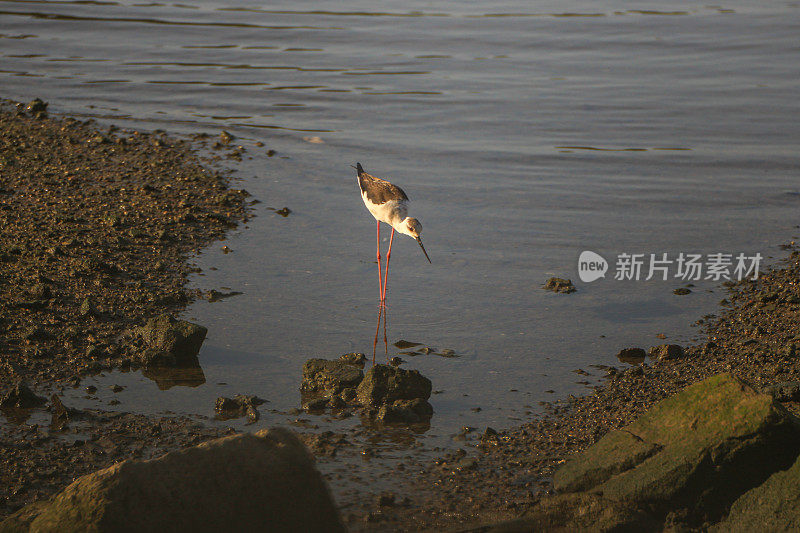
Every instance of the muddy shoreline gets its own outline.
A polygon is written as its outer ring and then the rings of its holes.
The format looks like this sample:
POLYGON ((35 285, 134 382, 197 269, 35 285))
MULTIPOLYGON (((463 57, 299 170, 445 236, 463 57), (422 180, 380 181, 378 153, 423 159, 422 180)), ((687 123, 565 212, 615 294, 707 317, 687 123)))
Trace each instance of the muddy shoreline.
MULTIPOLYGON (((143 133, 64 118, 47 118, 46 111, 20 108, 5 100, 0 106, 0 292, 0 381, 3 394, 21 380, 42 397, 80 386, 83 376, 116 368, 135 369, 141 364, 126 332, 157 315, 178 312, 201 294, 186 289, 190 257, 247 219, 247 192, 231 188, 227 177, 205 166, 189 143, 158 132, 143 133)), ((790 257, 757 280, 731 284, 719 315, 701 319, 708 341, 686 348, 681 357, 605 370, 605 382, 589 395, 544 404, 545 414, 504 432, 488 428, 465 428, 457 440, 462 443, 431 463, 406 460, 397 465, 397 490, 388 496, 375 494, 343 513, 350 529, 376 531, 469 528, 522 514, 552 490, 552 473, 571 454, 590 446, 609 431, 627 425, 656 402, 715 373, 731 372, 760 389, 780 382, 800 380, 800 334, 800 254, 789 243, 790 257)), ((68 411, 66 425, 58 430, 26 422, 30 410, 3 410, 6 420, 0 442, 0 520, 21 507, 63 489, 74 478, 130 457, 147 458, 223 435, 225 431, 185 417, 156 417, 106 410, 68 411)), ((360 455, 360 447, 336 435, 316 435, 305 439, 322 464, 360 455)), ((238 149, 223 137, 216 147, 235 159, 238 149)), ((653 346, 670 342, 653 339, 653 346)), ((796 403, 785 404, 796 413, 796 403)))
MULTIPOLYGON (((147 133, 113 127, 101 129, 92 121, 48 117, 44 103, 19 104, 0 101, 0 379, 4 394, 20 381, 47 399, 47 409, 53 410, 50 394, 81 386, 82 377, 114 368, 135 370, 142 364, 126 332, 153 316, 177 312, 199 295, 184 288, 192 270, 189 258, 247 218, 246 192, 231 188, 227 177, 205 166, 187 141, 168 137, 162 132, 147 133)), ((5 424, 0 442, 0 517, 9 514, 23 505, 52 494, 77 477, 129 457, 148 457, 222 435, 222 431, 183 417, 162 418, 114 412, 111 405, 108 411, 71 412, 64 427, 52 432, 36 424, 25 424, 31 409, 3 408, 3 415, 14 424, 5 424)))

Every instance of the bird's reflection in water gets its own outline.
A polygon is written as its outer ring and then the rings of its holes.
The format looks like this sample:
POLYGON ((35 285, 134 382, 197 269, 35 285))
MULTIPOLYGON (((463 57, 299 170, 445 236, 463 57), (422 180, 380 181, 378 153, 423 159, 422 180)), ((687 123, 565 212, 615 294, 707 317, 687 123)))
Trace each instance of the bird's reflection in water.
POLYGON ((387 328, 387 306, 384 304, 379 305, 379 309, 374 340, 373 347, 373 365, 376 361, 376 352, 381 324, 381 319, 383 319, 383 340, 385 348, 385 354, 388 358, 388 342, 386 330, 387 328))

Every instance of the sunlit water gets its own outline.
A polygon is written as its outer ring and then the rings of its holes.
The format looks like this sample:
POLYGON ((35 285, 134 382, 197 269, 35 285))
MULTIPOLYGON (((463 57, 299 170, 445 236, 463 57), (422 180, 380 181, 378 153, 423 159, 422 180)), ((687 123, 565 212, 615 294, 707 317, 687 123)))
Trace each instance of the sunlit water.
POLYGON ((359 160, 369 172, 398 182, 411 197, 433 265, 427 263, 414 241, 402 236, 395 243, 389 282, 388 342, 403 339, 457 352, 460 357, 402 356, 434 382, 432 443, 467 425, 503 427, 515 424, 540 402, 583 392, 598 379, 573 373, 578 367, 600 376, 593 364, 624 365, 614 358, 620 347, 658 345, 661 332, 672 342, 687 343, 696 335, 691 322, 715 310, 724 293, 714 281, 698 282, 689 296, 672 294, 685 281, 614 281, 614 263, 618 253, 779 253, 775 245, 794 237, 800 203, 797 156, 800 128, 798 67, 799 4, 640 2, 635 12, 622 2, 403 2, 378 6, 373 2, 189 3, 0 0, 0 95, 23 100, 37 96, 52 102, 50 112, 97 117, 102 123, 182 133, 230 131, 247 150, 243 163, 232 163, 242 186, 263 202, 254 206, 255 218, 226 239, 233 253, 223 254, 218 242, 196 259, 203 272, 192 280, 195 287, 243 292, 220 302, 197 301, 184 316, 210 327, 200 358, 204 374, 192 384, 163 390, 139 373, 100 377, 99 405, 117 396, 123 409, 212 415, 215 397, 245 392, 268 399, 260 426, 288 420, 284 412, 299 405, 300 365, 309 357, 334 357, 353 350, 371 354, 377 316, 374 221, 363 207, 351 165, 359 160), (577 278, 577 257, 583 249, 602 253, 612 264, 605 279, 583 284, 577 278), (567 296, 539 288, 552 275, 572 278, 579 290, 567 296), (106 390, 114 382, 127 386, 119 395, 106 390), (266 208, 290 207, 286 219, 266 208))

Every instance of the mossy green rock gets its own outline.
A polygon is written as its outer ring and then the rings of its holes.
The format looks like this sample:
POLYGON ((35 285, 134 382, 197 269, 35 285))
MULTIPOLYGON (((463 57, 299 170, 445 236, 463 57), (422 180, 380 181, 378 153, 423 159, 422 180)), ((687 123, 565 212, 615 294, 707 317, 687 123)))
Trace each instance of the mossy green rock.
POLYGON ((761 483, 774 472, 790 466, 800 451, 800 428, 796 419, 769 396, 758 393, 729 374, 720 374, 693 385, 657 404, 635 422, 621 430, 611 432, 590 448, 571 459, 555 474, 554 483, 557 490, 564 492, 590 490, 610 499, 665 512, 670 509, 684 507, 712 518, 718 517, 733 500, 748 489, 761 483))
POLYGON ((800 531, 800 459, 787 470, 776 472, 763 484, 747 492, 734 502, 726 519, 711 530, 716 533, 731 532, 746 533, 768 529, 770 531, 800 531))
POLYGON ((343 532, 344 528, 324 480, 314 466, 313 458, 294 434, 283 428, 229 436, 146 461, 125 461, 78 479, 48 502, 25 507, 0 524, 0 533, 21 532, 114 532, 175 531, 211 532, 228 531, 320 531, 343 532))
POLYGON ((486 525, 468 530, 489 533, 567 532, 571 533, 580 532, 624 532, 661 531, 660 523, 645 512, 605 498, 595 493, 577 493, 558 495, 542 499, 528 512, 520 518, 490 525, 486 525))

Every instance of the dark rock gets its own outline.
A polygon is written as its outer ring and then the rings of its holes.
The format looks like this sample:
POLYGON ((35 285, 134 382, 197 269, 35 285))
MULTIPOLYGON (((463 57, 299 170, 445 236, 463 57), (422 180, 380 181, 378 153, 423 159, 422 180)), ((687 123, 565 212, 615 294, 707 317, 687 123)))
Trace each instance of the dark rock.
POLYGON ((571 280, 555 277, 550 277, 547 281, 543 287, 545 290, 549 290, 553 292, 562 293, 571 293, 577 291, 571 280))
POLYGON ((20 510, 0 525, 0 530, 61 531, 112 531, 119 532, 160 531, 314 531, 344 532, 344 528, 325 482, 314 466, 314 459, 294 434, 286 430, 274 429, 234 435, 170 453, 148 461, 127 460, 78 479, 48 502, 20 510))
POLYGON ((783 402, 792 401, 800 401, 800 381, 790 381, 788 382, 784 382, 769 386, 764 388, 763 392, 772 396, 777 401, 783 402))
POLYGON ((34 408, 46 403, 46 399, 35 394, 22 382, 18 382, 14 387, 7 391, 0 401, 0 407, 7 408, 34 408))
POLYGON ((42 113, 46 113, 48 104, 40 99, 36 98, 25 106, 25 111, 33 115, 41 114, 42 113))
POLYGON ((685 355, 684 349, 680 345, 672 344, 664 344, 662 345, 652 347, 649 351, 650 358, 659 361, 671 360, 683 358, 685 355))
POLYGON ((776 472, 762 484, 746 492, 733 503, 726 519, 709 530, 715 533, 765 531, 800 531, 800 458, 788 470, 776 472))
POLYGON ((220 135, 220 139, 222 143, 227 145, 228 144, 233 141, 236 137, 231 134, 228 132, 223 130, 221 134, 220 135))
POLYGON ((340 395, 343 400, 347 402, 352 402, 357 399, 357 392, 355 388, 346 388, 341 391, 340 395))
POLYGON ((364 369, 367 359, 364 353, 350 353, 344 354, 340 356, 339 360, 345 363, 357 366, 364 369))
POLYGON ((177 320, 171 316, 165 314, 147 321, 146 325, 138 329, 137 333, 149 348, 140 356, 144 365, 165 366, 191 365, 196 363, 196 358, 207 332, 205 327, 182 320, 177 320))
POLYGON ((400 349, 404 349, 411 348, 422 345, 422 343, 417 343, 404 340, 400 340, 396 342, 395 341, 394 346, 400 349))
POLYGON ((300 390, 306 393, 324 392, 331 395, 341 393, 344 389, 358 386, 365 375, 360 368, 342 360, 309 359, 303 366, 303 376, 300 390))
POLYGON ((80 411, 64 406, 59 397, 55 393, 51 397, 51 404, 50 408, 51 414, 51 418, 50 431, 62 431, 72 419, 79 418, 82 414, 80 411))
POLYGON ((631 364, 638 364, 642 363, 645 359, 647 355, 644 349, 640 348, 624 348, 617 354, 617 358, 621 361, 631 364))
POLYGON ((325 409, 329 402, 328 398, 315 398, 308 401, 304 404, 305 410, 312 412, 316 412, 321 411, 325 409))
POLYGON ((673 290, 673 294, 678 295, 686 295, 691 293, 692 292, 690 289, 686 288, 677 288, 673 290))
POLYGON ((220 413, 225 412, 239 411, 240 407, 239 403, 234 400, 230 398, 224 397, 220 397, 216 399, 215 407, 215 411, 220 413))
POLYGON ((430 397, 432 386, 431 381, 422 375, 416 370, 407 370, 381 364, 372 367, 366 374, 357 389, 358 398, 360 403, 366 406, 378 406, 392 404, 397 400, 408 400, 421 399, 426 400, 430 397))
POLYGON ((248 423, 254 423, 261 417, 256 407, 266 402, 262 399, 256 396, 244 395, 236 395, 233 399, 225 397, 218 397, 215 404, 215 410, 218 414, 218 418, 224 420, 246 416, 248 419, 248 423))

